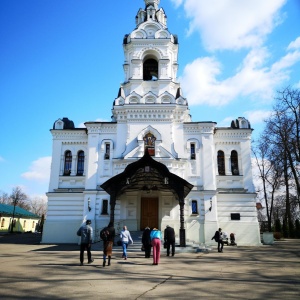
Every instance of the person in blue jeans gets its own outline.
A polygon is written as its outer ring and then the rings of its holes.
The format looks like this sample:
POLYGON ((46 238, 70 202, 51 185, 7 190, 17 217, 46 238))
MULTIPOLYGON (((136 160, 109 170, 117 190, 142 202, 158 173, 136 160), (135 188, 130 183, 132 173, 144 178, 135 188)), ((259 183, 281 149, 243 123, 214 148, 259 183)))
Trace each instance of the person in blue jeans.
POLYGON ((123 229, 120 234, 120 238, 122 242, 123 254, 122 256, 124 260, 127 260, 127 249, 129 241, 133 244, 133 241, 131 237, 130 233, 127 229, 127 226, 123 226, 123 229))

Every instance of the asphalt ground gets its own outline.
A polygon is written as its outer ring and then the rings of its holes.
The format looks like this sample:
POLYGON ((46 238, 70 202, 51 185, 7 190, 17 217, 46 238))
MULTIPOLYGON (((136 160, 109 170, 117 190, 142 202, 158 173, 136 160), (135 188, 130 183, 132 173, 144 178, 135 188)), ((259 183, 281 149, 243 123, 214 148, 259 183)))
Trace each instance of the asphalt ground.
POLYGON ((259 247, 224 246, 224 253, 217 253, 215 246, 210 253, 176 253, 174 257, 166 257, 164 249, 162 252, 160 265, 152 265, 152 259, 145 259, 141 251, 129 247, 129 257, 126 261, 121 258, 121 247, 114 248, 111 267, 102 267, 102 256, 101 243, 93 244, 92 251, 94 262, 83 266, 79 266, 79 245, 50 245, 40 244, 40 234, 15 234, 0 237, 0 299, 100 299, 240 299, 276 299, 285 300, 300 299, 300 240, 285 240, 276 242, 272 245, 263 245, 259 247))

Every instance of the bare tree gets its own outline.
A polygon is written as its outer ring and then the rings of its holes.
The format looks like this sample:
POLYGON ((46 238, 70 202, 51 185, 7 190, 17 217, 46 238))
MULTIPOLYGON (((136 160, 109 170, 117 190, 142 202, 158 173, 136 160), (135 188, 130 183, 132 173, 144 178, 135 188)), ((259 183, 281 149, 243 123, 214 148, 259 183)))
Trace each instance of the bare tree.
POLYGON ((36 197, 30 200, 30 202, 31 207, 30 211, 35 214, 39 216, 45 215, 47 210, 47 201, 44 199, 40 197, 36 197))
POLYGON ((28 198, 27 194, 24 193, 21 188, 21 187, 16 186, 18 187, 13 188, 12 192, 10 196, 11 204, 25 209, 28 210, 30 210, 30 203, 28 202, 29 198, 28 198))
MULTIPOLYGON (((254 150, 256 160, 260 174, 262 184, 263 198, 266 203, 266 210, 268 221, 268 228, 271 229, 271 225, 274 217, 274 203, 279 201, 274 199, 280 194, 280 203, 284 200, 285 207, 280 209, 285 213, 282 221, 286 224, 293 224, 294 220, 294 203, 296 202, 299 210, 300 200, 300 112, 300 90, 288 87, 278 92, 272 114, 265 122, 265 128, 261 137, 254 150)), ((279 212, 278 205, 275 210, 275 214, 279 212)))
POLYGON ((6 193, 2 191, 0 191, 0 203, 5 204, 11 204, 11 201, 7 193, 6 193))
POLYGON ((297 197, 299 206, 300 184, 299 178, 300 150, 299 144, 300 134, 300 90, 294 90, 289 87, 278 93, 272 114, 266 122, 265 132, 269 133, 266 135, 267 141, 270 144, 280 153, 280 157, 275 155, 274 160, 280 161, 281 166, 283 173, 285 192, 285 201, 286 207, 285 211, 286 215, 284 220, 286 224, 292 224, 293 222, 291 211, 290 196, 295 186, 297 195, 297 197))
POLYGON ((297 198, 299 207, 300 205, 299 197, 300 193, 300 178, 299 180, 300 172, 300 105, 300 90, 288 87, 283 90, 278 92, 274 109, 275 115, 274 113, 273 119, 274 121, 271 126, 275 125, 275 121, 277 124, 277 138, 279 138, 285 151, 286 159, 288 162, 288 167, 293 176, 298 197, 297 198))
MULTIPOLYGON (((278 195, 280 196, 276 196, 274 203, 273 220, 274 220, 278 219, 282 223, 285 218, 286 214, 286 202, 285 195, 278 195)), ((291 203, 290 201, 292 219, 295 220, 299 219, 300 216, 299 215, 300 213, 298 209, 298 205, 296 199, 297 198, 295 195, 291 194, 290 197, 291 203)))
POLYGON ((14 223, 15 211, 16 206, 23 207, 21 208, 27 209, 29 208, 29 204, 27 203, 28 197, 22 190, 20 187, 15 187, 14 189, 13 187, 12 193, 10 196, 12 203, 13 207, 14 205, 13 212, 11 227, 11 232, 13 232, 14 223))
POLYGON ((258 176, 261 181, 262 188, 259 194, 263 195, 261 200, 265 201, 266 212, 268 227, 268 231, 271 232, 272 230, 272 221, 273 207, 275 196, 276 191, 278 190, 280 185, 282 172, 276 160, 272 160, 274 151, 271 144, 266 141, 265 131, 261 136, 258 142, 254 143, 255 147, 251 148, 254 155, 257 167, 259 171, 259 175, 258 176))

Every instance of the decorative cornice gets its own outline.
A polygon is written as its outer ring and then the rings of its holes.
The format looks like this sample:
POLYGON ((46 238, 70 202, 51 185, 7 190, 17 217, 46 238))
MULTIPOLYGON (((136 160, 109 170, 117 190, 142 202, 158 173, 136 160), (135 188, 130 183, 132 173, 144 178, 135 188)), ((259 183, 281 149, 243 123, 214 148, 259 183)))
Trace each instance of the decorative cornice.
POLYGON ((236 145, 240 144, 240 141, 217 141, 216 140, 215 145, 236 145))
POLYGON ((107 123, 102 123, 96 124, 98 123, 91 124, 91 123, 87 125, 88 134, 94 134, 109 133, 113 134, 117 132, 117 124, 115 123, 111 124, 107 123))
POLYGON ((183 118, 186 114, 186 110, 177 109, 171 108, 173 109, 153 108, 154 109, 148 108, 144 108, 127 108, 120 110, 114 110, 114 115, 118 122, 126 122, 124 121, 138 122, 148 120, 146 121, 163 122, 183 122, 183 118))
POLYGON ((243 130, 229 129, 228 130, 220 132, 221 131, 217 131, 214 137, 216 139, 214 140, 221 139, 237 139, 235 138, 242 139, 251 139, 251 134, 252 132, 248 130, 247 131, 243 130))
POLYGON ((62 144, 66 144, 81 145, 86 145, 89 143, 86 141, 80 141, 70 140, 68 141, 63 141, 62 144))
POLYGON ((68 139, 66 140, 75 139, 87 139, 87 136, 86 131, 71 131, 59 130, 55 130, 57 131, 52 131, 52 135, 54 140, 57 139, 68 139))
POLYGON ((214 126, 215 123, 185 123, 184 125, 184 129, 186 133, 205 134, 213 134, 214 126))

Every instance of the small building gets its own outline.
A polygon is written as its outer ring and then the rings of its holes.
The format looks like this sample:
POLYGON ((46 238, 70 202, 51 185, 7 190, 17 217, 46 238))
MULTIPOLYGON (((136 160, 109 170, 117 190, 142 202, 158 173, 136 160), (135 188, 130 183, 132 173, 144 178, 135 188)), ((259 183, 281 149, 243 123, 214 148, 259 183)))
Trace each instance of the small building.
POLYGON ((15 213, 14 210, 14 205, 0 204, 0 232, 2 233, 11 231, 11 227, 13 224, 13 232, 34 232, 38 228, 40 220, 39 216, 15 205, 15 213))

